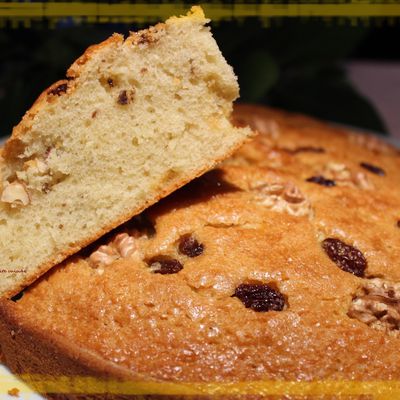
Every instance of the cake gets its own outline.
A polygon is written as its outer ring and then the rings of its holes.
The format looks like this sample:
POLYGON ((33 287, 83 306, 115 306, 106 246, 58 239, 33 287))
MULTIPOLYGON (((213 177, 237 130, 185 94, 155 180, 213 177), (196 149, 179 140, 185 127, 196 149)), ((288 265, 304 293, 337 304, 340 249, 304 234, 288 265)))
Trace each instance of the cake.
MULTIPOLYGON (((311 398, 369 398, 377 393, 376 387, 342 386, 347 383, 399 381, 400 377, 400 317, 399 312, 400 292, 399 247, 400 159, 398 151, 377 138, 336 127, 307 117, 254 106, 238 106, 234 115, 235 124, 253 126, 261 133, 218 167, 185 186, 52 270, 12 301, 4 299, 0 302, 0 345, 7 365, 17 374, 34 374, 46 378, 78 379, 82 386, 75 386, 76 398, 122 399, 136 394, 138 398, 158 398, 157 394, 170 394, 172 398, 193 398, 188 395, 203 395, 203 399, 221 395, 228 399, 238 398, 237 394, 252 394, 254 398, 306 399, 311 398), (314 397, 301 386, 285 385, 287 381, 299 385, 309 382, 322 382, 314 397), (108 395, 97 386, 109 380, 133 383, 110 386, 108 395), (79 378, 93 377, 94 386, 83 385, 79 378)), ((47 393, 51 399, 74 399, 63 390, 63 394, 47 393)))
POLYGON ((234 129, 229 121, 233 101, 238 95, 238 84, 232 69, 223 58, 211 33, 201 8, 195 6, 186 17, 172 17, 164 23, 130 35, 126 39, 117 33, 105 41, 88 49, 68 70, 66 80, 59 81, 43 92, 13 131, 0 156, 0 296, 12 296, 52 267, 176 189, 214 166, 241 145, 251 133, 249 129, 234 129))

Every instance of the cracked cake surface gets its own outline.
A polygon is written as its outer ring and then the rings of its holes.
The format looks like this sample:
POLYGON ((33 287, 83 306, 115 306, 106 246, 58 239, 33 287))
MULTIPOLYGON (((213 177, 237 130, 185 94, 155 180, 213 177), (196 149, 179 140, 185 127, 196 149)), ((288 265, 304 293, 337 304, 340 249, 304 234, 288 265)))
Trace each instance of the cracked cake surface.
POLYGON ((217 168, 198 178, 54 269, 25 291, 19 300, 0 302, 0 328, 1 346, 7 362, 16 373, 26 370, 54 374, 82 374, 184 382, 237 382, 261 380, 383 380, 400 378, 399 336, 400 234, 400 159, 398 151, 375 138, 368 138, 306 117, 253 106, 239 106, 234 115, 237 125, 249 124, 261 133, 217 168), (336 185, 323 185, 308 179, 317 176, 334 181, 336 185), (353 177, 364 173, 369 186, 355 184, 353 177))

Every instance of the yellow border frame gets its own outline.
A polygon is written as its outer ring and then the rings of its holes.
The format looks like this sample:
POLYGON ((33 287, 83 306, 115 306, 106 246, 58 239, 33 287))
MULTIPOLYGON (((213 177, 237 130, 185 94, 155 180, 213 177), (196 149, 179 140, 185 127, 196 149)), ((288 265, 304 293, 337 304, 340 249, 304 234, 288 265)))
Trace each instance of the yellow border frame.
POLYGON ((179 383, 171 382, 129 381, 105 380, 89 377, 55 377, 40 375, 26 375, 14 376, 3 373, 0 377, 0 387, 6 389, 18 386, 21 394, 32 394, 36 392, 24 384, 19 383, 15 378, 21 379, 36 389, 37 392, 46 393, 102 394, 139 395, 159 394, 168 395, 208 395, 212 396, 231 395, 244 395, 281 396, 285 395, 314 396, 328 395, 351 396, 370 395, 373 399, 386 400, 400 399, 400 381, 365 381, 325 380, 308 382, 290 381, 259 381, 237 382, 220 382, 210 383, 188 382, 179 383))
MULTIPOLYGON (((99 20, 120 17, 134 20, 146 18, 164 19, 172 15, 183 14, 188 10, 189 6, 184 4, 177 4, 161 3, 157 4, 135 3, 124 3, 112 4, 91 2, 87 3, 72 1, 70 2, 38 2, 34 3, 22 2, 0 2, 0 18, 54 18, 77 17, 98 18, 99 20)), ((207 16, 216 21, 225 19, 253 17, 265 18, 288 17, 357 17, 361 18, 372 17, 400 17, 400 3, 373 3, 369 1, 354 0, 350 3, 324 4, 299 3, 283 4, 270 4, 266 3, 260 4, 237 3, 230 5, 214 3, 206 3, 202 5, 207 16)))

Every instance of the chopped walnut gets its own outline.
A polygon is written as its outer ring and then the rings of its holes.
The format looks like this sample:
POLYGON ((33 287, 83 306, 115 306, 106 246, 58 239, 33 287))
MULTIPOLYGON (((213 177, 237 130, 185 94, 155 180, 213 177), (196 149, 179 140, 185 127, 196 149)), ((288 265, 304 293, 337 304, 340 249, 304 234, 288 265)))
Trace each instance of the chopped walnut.
POLYGON ((364 172, 356 172, 353 177, 353 181, 356 185, 362 189, 369 189, 373 186, 372 185, 367 176, 364 172))
POLYGON ((121 233, 116 236, 113 242, 117 250, 121 256, 123 258, 124 258, 128 257, 134 253, 136 249, 136 245, 134 237, 130 236, 126 233, 121 233))
POLYGON ((281 183, 261 184, 250 188, 256 192, 261 204, 269 208, 274 211, 281 212, 286 212, 291 215, 300 216, 311 215, 311 206, 309 202, 298 188, 290 182, 285 184, 281 183))
POLYGON ((90 263, 94 265, 95 266, 104 265, 108 265, 115 261, 115 260, 119 258, 119 255, 115 248, 109 245, 101 245, 95 252, 90 255, 89 259, 90 263))
POLYGON ((367 176, 364 172, 355 172, 349 169, 345 164, 337 163, 330 162, 325 165, 321 172, 322 172, 323 176, 334 181, 338 186, 354 186, 358 187, 362 189, 371 189, 373 186, 367 176))
POLYGON ((263 134, 267 134, 273 138, 273 139, 277 139, 280 135, 280 129, 278 124, 274 120, 270 120, 266 121, 265 119, 261 118, 255 118, 253 127, 252 128, 263 134))
POLYGON ((336 181, 343 181, 345 182, 351 180, 351 171, 347 168, 345 164, 330 162, 331 163, 327 163, 324 169, 324 174, 330 178, 336 181))
POLYGON ((362 134, 351 132, 349 135, 350 142, 354 143, 367 149, 375 153, 381 153, 383 154, 392 153, 396 151, 388 144, 378 138, 370 135, 362 134))
POLYGON ((357 319, 375 329, 383 331, 392 336, 399 336, 400 332, 400 283, 395 283, 378 278, 374 278, 366 281, 359 294, 353 298, 350 308, 347 314, 351 318, 357 319))
POLYGON ((17 181, 12 183, 7 183, 3 190, 0 200, 5 203, 9 203, 13 207, 21 206, 26 206, 30 203, 30 199, 29 194, 24 184, 17 181))
POLYGON ((305 199, 304 195, 301 192, 296 186, 290 183, 288 183, 285 188, 283 193, 283 197, 287 202, 297 204, 295 203, 300 203, 304 201, 305 199))
POLYGON ((112 263, 116 260, 122 258, 127 258, 131 256, 136 252, 137 248, 136 240, 134 236, 131 236, 127 233, 119 233, 115 237, 109 244, 100 246, 97 250, 90 255, 89 261, 93 266, 97 267, 101 265, 108 265, 112 263))

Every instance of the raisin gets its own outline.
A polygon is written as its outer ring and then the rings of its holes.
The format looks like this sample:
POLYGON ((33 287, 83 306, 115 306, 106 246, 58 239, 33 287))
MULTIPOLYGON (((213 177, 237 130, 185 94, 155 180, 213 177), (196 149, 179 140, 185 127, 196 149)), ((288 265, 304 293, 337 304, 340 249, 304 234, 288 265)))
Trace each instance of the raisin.
POLYGON ((326 238, 322 243, 322 247, 330 259, 340 268, 344 271, 351 273, 359 277, 364 277, 364 272, 367 266, 367 261, 362 253, 356 248, 341 241, 341 240, 333 238, 326 238))
POLYGON ((179 244, 179 252, 189 257, 196 257, 202 254, 204 250, 204 245, 200 243, 192 236, 188 234, 181 237, 179 244))
POLYGON ((302 147, 298 147, 290 151, 291 153, 295 154, 303 152, 320 153, 325 153, 325 149, 321 147, 307 146, 300 146, 302 147))
POLYGON ((330 179, 325 178, 322 176, 313 176, 305 180, 308 182, 316 183, 317 184, 328 187, 332 187, 336 185, 335 181, 330 179))
POLYGON ((363 168, 377 175, 381 176, 385 176, 385 171, 379 167, 365 162, 361 162, 360 165, 363 168))
POLYGON ((62 83, 64 84, 61 84, 56 87, 48 92, 48 94, 60 96, 61 94, 66 92, 68 87, 67 83, 62 83))
POLYGON ((400 229, 400 220, 398 220, 397 223, 397 227, 399 227, 400 229))
POLYGON ((240 284, 235 290, 235 294, 231 297, 237 297, 244 304, 246 308, 250 308, 255 311, 259 312, 274 311, 279 311, 283 310, 285 303, 285 299, 283 295, 277 290, 273 288, 267 284, 240 284))
POLYGON ((177 260, 166 256, 156 256, 149 260, 148 264, 150 268, 154 273, 165 274, 173 274, 178 272, 183 269, 183 265, 177 260))
POLYGON ((119 104, 123 105, 127 105, 128 103, 128 99, 127 92, 128 91, 124 90, 119 93, 118 100, 117 100, 119 104))
POLYGON ((108 83, 109 87, 113 87, 114 85, 114 80, 112 78, 108 78, 107 81, 107 85, 108 83))

